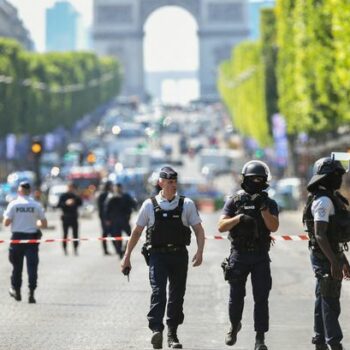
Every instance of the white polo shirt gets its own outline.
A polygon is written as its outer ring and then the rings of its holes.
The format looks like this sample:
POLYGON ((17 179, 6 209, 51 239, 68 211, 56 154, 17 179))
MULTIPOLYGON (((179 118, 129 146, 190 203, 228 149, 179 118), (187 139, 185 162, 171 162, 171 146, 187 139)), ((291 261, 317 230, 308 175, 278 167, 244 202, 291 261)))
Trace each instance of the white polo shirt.
POLYGON ((16 199, 9 203, 7 208, 4 213, 4 218, 11 219, 11 232, 33 233, 37 233, 37 226, 36 224, 37 220, 42 220, 46 219, 44 211, 40 203, 39 203, 29 196, 23 196, 19 195, 16 199))
POLYGON ((322 196, 313 201, 311 208, 311 212, 315 221, 329 222, 329 216, 336 214, 335 213, 335 209, 332 201, 329 197, 325 196, 322 196))
MULTIPOLYGON (((196 225, 202 222, 195 205, 193 201, 185 196, 182 215, 181 219, 184 225, 188 227, 196 225)), ((143 227, 150 227, 154 225, 155 220, 153 204, 151 199, 146 199, 143 203, 140 209, 136 223, 136 225, 143 227)), ((168 211, 173 210, 177 207, 179 202, 180 197, 176 192, 175 198, 170 202, 162 196, 161 191, 155 197, 161 209, 168 211)))

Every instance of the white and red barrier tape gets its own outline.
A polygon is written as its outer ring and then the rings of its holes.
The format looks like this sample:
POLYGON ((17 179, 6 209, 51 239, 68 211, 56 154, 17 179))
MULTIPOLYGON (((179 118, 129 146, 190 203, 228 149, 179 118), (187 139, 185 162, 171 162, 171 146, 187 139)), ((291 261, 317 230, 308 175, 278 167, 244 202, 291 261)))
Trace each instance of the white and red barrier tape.
MULTIPOLYGON (((83 238, 74 238, 62 239, 58 238, 48 239, 31 239, 27 240, 23 239, 19 240, 0 240, 0 244, 4 243, 21 244, 47 243, 62 242, 86 241, 126 241, 130 239, 130 237, 125 236, 123 237, 105 237, 83 238)), ((273 241, 305 241, 309 240, 308 236, 304 234, 298 235, 283 235, 271 236, 273 241)), ((219 235, 211 235, 204 238, 211 240, 222 240, 227 239, 227 236, 219 235)))

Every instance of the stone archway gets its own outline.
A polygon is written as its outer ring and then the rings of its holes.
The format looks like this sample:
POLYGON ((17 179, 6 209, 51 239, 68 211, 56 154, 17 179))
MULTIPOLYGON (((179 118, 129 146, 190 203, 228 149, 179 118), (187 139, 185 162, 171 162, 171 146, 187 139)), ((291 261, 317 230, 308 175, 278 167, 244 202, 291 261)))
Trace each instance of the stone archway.
POLYGON ((217 98, 216 80, 217 66, 220 61, 229 57, 233 46, 242 40, 247 38, 249 34, 248 9, 248 0, 94 0, 94 18, 93 33, 95 50, 100 54, 106 54, 118 56, 124 66, 124 79, 123 94, 127 96, 133 95, 144 96, 144 76, 143 53, 144 24, 150 14, 163 6, 176 6, 181 7, 190 12, 196 20, 198 24, 199 50, 199 78, 201 99, 213 99, 217 98))

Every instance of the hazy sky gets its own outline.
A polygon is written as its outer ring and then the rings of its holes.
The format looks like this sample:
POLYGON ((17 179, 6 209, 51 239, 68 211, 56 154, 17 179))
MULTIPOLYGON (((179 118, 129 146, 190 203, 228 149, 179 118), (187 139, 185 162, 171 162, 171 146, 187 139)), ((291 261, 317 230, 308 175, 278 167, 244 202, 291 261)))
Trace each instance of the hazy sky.
MULTIPOLYGON (((15 6, 19 10, 19 15, 24 22, 27 29, 29 30, 38 50, 43 52, 45 48, 45 12, 46 8, 51 7, 57 0, 7 0, 15 6)), ((82 15, 82 19, 85 25, 88 25, 92 23, 92 0, 70 0, 70 1, 76 9, 82 15)))
MULTIPOLYGON (((187 12, 181 8, 172 6, 163 8, 153 13, 149 18, 145 26, 146 33, 145 42, 145 66, 146 70, 193 70, 198 68, 198 40, 196 35, 197 25, 193 17, 187 12), (181 22, 181 26, 177 25, 181 22)), ((11 3, 18 9, 21 18, 30 32, 38 51, 45 51, 45 10, 56 2, 56 0, 7 0, 11 3)), ((69 0, 72 4, 81 15, 81 19, 86 27, 92 24, 92 10, 93 0, 69 0)))

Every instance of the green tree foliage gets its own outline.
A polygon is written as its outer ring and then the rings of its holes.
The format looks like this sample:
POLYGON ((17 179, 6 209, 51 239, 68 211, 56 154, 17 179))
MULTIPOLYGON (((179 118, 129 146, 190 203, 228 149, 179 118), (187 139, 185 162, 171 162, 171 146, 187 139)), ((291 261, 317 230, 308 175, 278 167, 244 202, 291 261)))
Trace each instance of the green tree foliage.
POLYGON ((336 130, 338 126, 343 124, 350 118, 349 107, 349 76, 350 62, 349 55, 350 27, 349 23, 350 5, 348 1, 326 0, 277 0, 278 41, 279 50, 278 57, 278 74, 279 106, 282 113, 286 118, 289 134, 295 134, 302 132, 313 134, 336 130))
POLYGON ((330 1, 325 1, 324 12, 326 17, 331 17, 331 32, 333 43, 332 49, 333 51, 333 59, 334 65, 330 72, 324 72, 327 74, 332 73, 332 83, 338 97, 336 105, 334 107, 338 116, 340 116, 343 123, 347 123, 350 119, 350 110, 349 106, 350 96, 350 23, 350 1, 328 0, 330 1))
POLYGON ((220 73, 218 85, 220 93, 232 116, 234 125, 243 135, 253 137, 261 146, 265 146, 270 143, 269 129, 267 119, 265 97, 265 69, 261 53, 262 49, 259 42, 243 42, 235 47, 231 61, 223 62, 220 67, 220 73))
POLYGON ((261 38, 263 61, 265 68, 265 89, 266 111, 269 122, 269 126, 271 127, 271 117, 278 112, 278 103, 277 80, 276 74, 277 56, 277 46, 276 37, 277 33, 276 26, 276 17, 274 9, 267 8, 261 10, 261 38))
POLYGON ((218 88, 221 96, 227 107, 233 119, 234 126, 244 135, 254 138, 262 147, 266 146, 271 143, 271 116, 277 112, 277 97, 276 76, 275 71, 277 55, 276 40, 276 19, 273 9, 264 9, 262 13, 261 30, 261 40, 255 42, 245 41, 235 47, 231 59, 221 63, 219 70, 218 88))
POLYGON ((30 53, 23 50, 20 45, 10 39, 0 39, 0 74, 6 81, 0 82, 0 136, 12 132, 38 134, 47 132, 58 126, 70 127, 81 117, 118 94, 120 90, 121 80, 121 71, 119 62, 112 58, 99 58, 95 54, 87 52, 71 53, 50 53, 44 54, 30 53))

